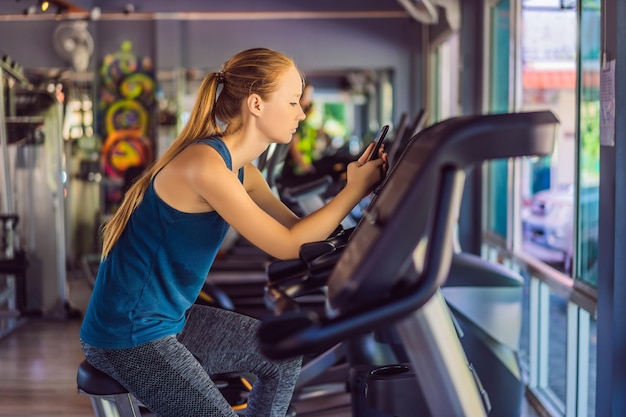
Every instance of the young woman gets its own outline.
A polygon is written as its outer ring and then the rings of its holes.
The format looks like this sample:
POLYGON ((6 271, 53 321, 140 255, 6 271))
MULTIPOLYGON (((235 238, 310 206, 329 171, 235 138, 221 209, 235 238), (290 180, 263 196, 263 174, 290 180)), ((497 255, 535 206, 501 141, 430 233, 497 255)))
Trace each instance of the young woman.
POLYGON ((296 258, 301 244, 325 239, 357 203, 375 187, 386 170, 386 153, 376 160, 367 162, 371 147, 347 168, 347 186, 326 206, 305 218, 299 219, 275 197, 261 174, 252 163, 272 142, 288 143, 305 116, 299 103, 303 87, 303 76, 289 57, 270 49, 256 48, 241 52, 227 61, 220 72, 208 74, 202 83, 190 120, 165 154, 142 174, 127 192, 120 208, 104 228, 102 260, 80 333, 81 342, 86 358, 91 364, 119 381, 155 414, 164 417, 237 416, 211 380, 211 374, 238 371, 252 372, 257 376, 248 403, 248 417, 282 417, 286 414, 302 360, 271 361, 262 356, 256 342, 257 320, 237 313, 193 304, 200 291, 229 225, 252 243, 278 259, 296 258))

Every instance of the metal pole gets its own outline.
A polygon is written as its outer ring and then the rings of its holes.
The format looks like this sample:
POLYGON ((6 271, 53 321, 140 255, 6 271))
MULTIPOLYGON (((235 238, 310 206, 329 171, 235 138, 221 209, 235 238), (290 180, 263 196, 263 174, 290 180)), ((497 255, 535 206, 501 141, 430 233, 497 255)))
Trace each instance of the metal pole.
POLYGON ((459 340, 447 306, 439 290, 424 306, 405 319, 397 323, 397 327, 417 376, 419 385, 427 402, 431 415, 451 417, 486 417, 488 413, 481 393, 459 340))
MULTIPOLYGON (((11 186, 8 141, 8 136, 6 126, 5 99, 4 91, 6 83, 12 82, 9 78, 5 77, 4 69, 0 69, 0 149, 2 154, 3 176, 4 181, 3 186, 1 206, 2 214, 10 214, 14 210, 11 186)), ((5 321, 0 320, 0 335, 13 329, 16 325, 16 317, 18 313, 16 309, 16 287, 15 276, 12 274, 5 274, 5 288, 1 293, 2 297, 6 299, 5 321)), ((11 219, 7 219, 3 224, 3 230, 6 246, 4 256, 7 260, 15 258, 15 236, 14 223, 11 219)))
POLYGON ((67 256, 66 251, 65 205, 65 194, 63 178, 63 172, 66 171, 63 160, 64 144, 62 129, 62 104, 55 101, 53 114, 54 114, 53 128, 55 133, 54 137, 56 153, 54 174, 56 185, 55 197, 56 201, 55 210, 55 230, 57 238, 57 291, 58 301, 62 308, 68 297, 66 286, 67 277, 66 260, 67 256))
POLYGON ((0 149, 2 153, 3 175, 3 180, 4 178, 1 206, 3 213, 8 214, 12 212, 14 208, 13 204, 11 183, 10 176, 9 153, 8 144, 8 136, 6 126, 5 99, 4 94, 5 80, 9 83, 9 79, 5 77, 4 71, 0 71, 0 149))

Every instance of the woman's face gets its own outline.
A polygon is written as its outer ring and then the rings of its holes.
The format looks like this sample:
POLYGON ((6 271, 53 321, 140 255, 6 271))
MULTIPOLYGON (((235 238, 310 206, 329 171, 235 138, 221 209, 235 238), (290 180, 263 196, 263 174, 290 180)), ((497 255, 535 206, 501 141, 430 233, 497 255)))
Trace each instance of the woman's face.
POLYGON ((262 112, 259 118, 258 125, 260 130, 269 138, 271 142, 284 143, 289 143, 298 126, 299 122, 305 119, 306 116, 300 105, 300 98, 302 94, 302 80, 299 72, 296 67, 292 66, 280 77, 277 90, 272 93, 268 99, 262 102, 262 112))

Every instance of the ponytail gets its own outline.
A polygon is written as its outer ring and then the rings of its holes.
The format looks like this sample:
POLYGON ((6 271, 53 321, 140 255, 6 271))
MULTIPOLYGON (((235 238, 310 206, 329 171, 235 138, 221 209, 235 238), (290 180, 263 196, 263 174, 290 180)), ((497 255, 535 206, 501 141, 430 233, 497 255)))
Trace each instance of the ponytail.
POLYGON ((103 243, 101 258, 106 258, 124 230, 132 213, 141 202, 149 185, 158 172, 173 159, 190 143, 200 138, 213 136, 221 133, 214 116, 214 107, 219 75, 215 73, 210 73, 205 77, 199 90, 197 99, 188 122, 171 145, 157 161, 146 169, 143 173, 133 184, 124 195, 121 205, 111 219, 102 227, 103 243))

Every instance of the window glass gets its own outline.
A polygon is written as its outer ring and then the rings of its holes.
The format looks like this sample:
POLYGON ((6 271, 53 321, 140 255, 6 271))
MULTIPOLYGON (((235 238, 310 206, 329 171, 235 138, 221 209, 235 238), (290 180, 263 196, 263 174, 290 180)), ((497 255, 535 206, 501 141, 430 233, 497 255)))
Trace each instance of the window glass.
MULTIPOLYGON (((510 28, 511 24, 509 0, 502 0, 491 11, 491 43, 490 94, 489 103, 490 111, 494 113, 503 113, 509 111, 510 84, 509 80, 510 40, 510 28)), ((508 165, 506 160, 498 160, 486 163, 489 171, 488 180, 488 205, 487 230, 505 239, 507 235, 507 215, 508 165)))
POLYGON ((560 121, 554 152, 551 156, 539 158, 526 158, 522 163, 521 184, 523 251, 567 274, 572 274, 574 247, 576 148, 576 100, 577 18, 576 11, 572 9, 550 8, 522 8, 522 111, 552 110, 560 121))
POLYGON ((429 118, 431 123, 435 123, 441 120, 439 112, 440 108, 440 102, 439 87, 441 80, 440 69, 441 71, 440 55, 436 49, 431 56, 431 66, 432 82, 429 88, 429 96, 430 98, 428 107, 430 110, 429 118))
POLYGON ((564 411, 566 398, 566 391, 567 369, 566 365, 567 351, 567 302, 562 296, 551 291, 549 298, 549 313, 547 347, 548 365, 541 371, 547 373, 547 386, 543 388, 546 390, 547 397, 555 408, 564 411))
POLYGON ((580 33, 585 35, 580 37, 580 71, 581 75, 580 112, 580 118, 579 173, 580 190, 578 204, 579 213, 578 218, 577 278, 593 286, 597 285, 598 231, 599 209, 599 154, 600 148, 599 127, 600 121, 599 117, 600 107, 599 92, 600 78, 601 22, 600 0, 583 0, 581 7, 580 33))
POLYGON ((432 124, 458 115, 459 111, 458 105, 459 101, 459 53, 460 41, 458 33, 451 33, 447 38, 433 49, 431 55, 431 65, 432 83, 430 83, 429 113, 428 115, 432 124))
POLYGON ((595 317, 590 317, 589 339, 588 342, 589 353, 587 375, 582 375, 586 380, 588 384, 587 407, 587 415, 591 417, 595 416, 596 404, 596 385, 597 377, 596 379, 597 341, 597 321, 595 317))

